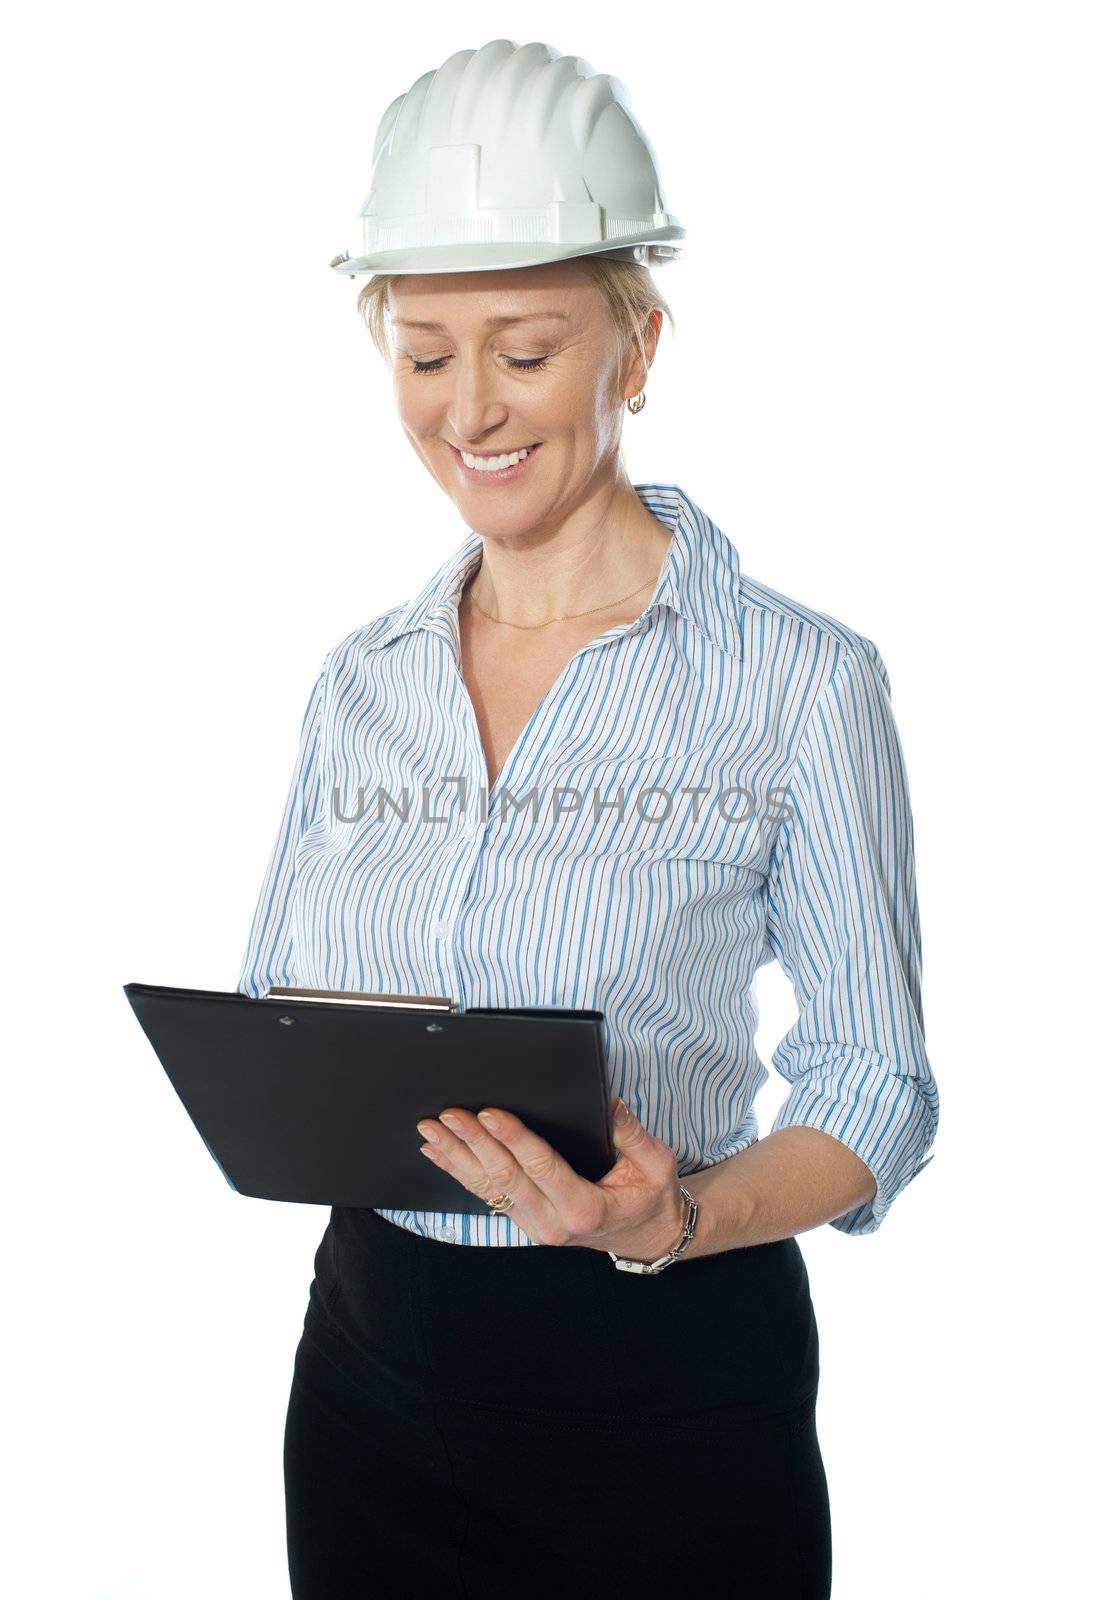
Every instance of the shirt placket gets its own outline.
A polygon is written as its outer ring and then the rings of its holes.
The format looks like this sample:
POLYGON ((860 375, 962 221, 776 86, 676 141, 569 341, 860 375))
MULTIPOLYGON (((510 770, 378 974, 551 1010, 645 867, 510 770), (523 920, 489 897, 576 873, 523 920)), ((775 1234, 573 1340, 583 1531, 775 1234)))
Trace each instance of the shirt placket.
POLYGON ((461 668, 456 599, 446 601, 429 616, 428 625, 452 651, 455 695, 463 738, 457 747, 465 751, 466 800, 456 799, 457 817, 448 850, 448 868, 443 891, 431 924, 431 950, 440 993, 465 1006, 465 993, 457 953, 457 942, 462 926, 463 909, 473 892, 483 850, 496 847, 493 830, 501 825, 491 810, 503 789, 513 789, 516 777, 531 786, 534 776, 523 769, 539 722, 564 704, 584 656, 648 625, 657 602, 657 595, 643 613, 629 624, 620 624, 585 644, 567 661, 521 731, 492 789, 488 788, 485 753, 474 709, 461 668))

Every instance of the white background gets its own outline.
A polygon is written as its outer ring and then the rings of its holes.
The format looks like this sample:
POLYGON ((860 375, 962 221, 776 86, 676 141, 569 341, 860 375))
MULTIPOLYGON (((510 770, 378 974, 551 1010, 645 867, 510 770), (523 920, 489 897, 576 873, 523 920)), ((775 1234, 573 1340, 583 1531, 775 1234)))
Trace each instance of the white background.
MULTIPOLYGON (((889 669, 914 804, 929 1049, 943 1099, 936 1158, 868 1239, 823 1228, 803 1237, 823 1344, 818 1423, 832 1499, 836 1600, 1103 1593, 1116 1580, 1107 1479, 1115 1457, 1111 1321, 1115 1040, 1105 1009, 1114 976, 1113 663, 1118 411, 1116 9, 1079 3, 804 4, 721 6, 226 4, 55 6, 9 21, 3 91, 6 673, 5 1257, 4 1589, 24 1600, 282 1600, 286 1595, 281 1444, 293 1355, 326 1211, 236 1197, 207 1155, 120 992, 127 980, 232 989, 290 774, 300 716, 327 647, 415 590, 467 531, 403 439, 386 375, 330 257, 350 243, 380 112, 422 72, 492 37, 545 41, 622 78, 659 156, 667 202, 689 228, 689 259, 658 270, 679 328, 665 333, 642 414, 625 422, 631 480, 679 481, 738 546, 744 571, 872 637, 889 669)), ((761 981, 763 1057, 794 1019, 790 992, 775 963, 761 981)), ((773 1078, 760 1107, 765 1130, 786 1086, 773 1078)))

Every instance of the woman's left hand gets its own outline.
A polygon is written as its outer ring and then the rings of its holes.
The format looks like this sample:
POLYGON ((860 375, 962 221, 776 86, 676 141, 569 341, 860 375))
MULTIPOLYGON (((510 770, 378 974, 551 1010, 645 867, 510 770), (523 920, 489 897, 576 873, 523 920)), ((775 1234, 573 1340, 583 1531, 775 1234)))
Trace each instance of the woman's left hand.
POLYGON ((539 1245, 579 1245, 651 1262, 672 1248, 684 1229, 684 1214, 674 1151, 651 1134, 616 1096, 613 1109, 623 1108, 623 1118, 613 1122, 613 1142, 620 1155, 609 1172, 595 1184, 581 1177, 556 1150, 509 1111, 487 1108, 477 1115, 456 1107, 445 1109, 437 1123, 429 1119, 417 1125, 420 1133, 431 1141, 421 1147, 431 1160, 482 1200, 507 1193, 515 1202, 504 1212, 539 1245))

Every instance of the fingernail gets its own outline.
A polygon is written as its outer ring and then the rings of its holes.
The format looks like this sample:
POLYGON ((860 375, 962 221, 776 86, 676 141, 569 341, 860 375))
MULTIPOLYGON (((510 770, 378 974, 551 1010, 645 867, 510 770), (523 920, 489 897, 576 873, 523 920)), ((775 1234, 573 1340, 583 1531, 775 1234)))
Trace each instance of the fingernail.
POLYGON ((498 1125, 498 1118, 491 1112, 484 1110, 478 1113, 478 1120, 488 1128, 495 1129, 498 1125))
POLYGON ((621 1124, 626 1120, 629 1114, 628 1108, 621 1099, 616 1099, 613 1117, 615 1124, 621 1124))
POLYGON ((456 1132, 461 1126, 460 1121, 455 1115, 448 1113, 440 1114, 439 1121, 456 1132))

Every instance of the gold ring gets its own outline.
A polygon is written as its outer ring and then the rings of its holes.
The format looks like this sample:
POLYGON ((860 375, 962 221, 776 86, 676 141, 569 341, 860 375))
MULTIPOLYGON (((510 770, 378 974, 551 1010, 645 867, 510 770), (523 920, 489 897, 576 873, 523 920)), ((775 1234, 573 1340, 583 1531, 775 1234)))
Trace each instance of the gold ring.
POLYGON ((485 1203, 491 1208, 491 1215, 499 1214, 509 1209, 514 1202, 513 1198, 505 1193, 486 1199, 485 1203))

